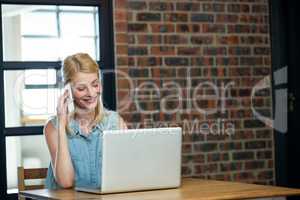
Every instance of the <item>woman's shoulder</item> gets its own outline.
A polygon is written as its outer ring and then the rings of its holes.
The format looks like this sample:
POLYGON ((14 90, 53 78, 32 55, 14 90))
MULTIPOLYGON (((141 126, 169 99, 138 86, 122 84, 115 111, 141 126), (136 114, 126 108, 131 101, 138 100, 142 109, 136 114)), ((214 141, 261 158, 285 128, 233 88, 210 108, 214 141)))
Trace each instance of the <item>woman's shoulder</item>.
POLYGON ((44 127, 45 125, 45 127, 49 125, 50 124, 52 124, 56 129, 57 127, 57 116, 56 115, 52 115, 50 116, 49 116, 45 123, 44 127))
POLYGON ((111 110, 105 110, 104 114, 104 118, 109 121, 116 120, 119 118, 119 113, 117 111, 111 110))
POLYGON ((106 115, 109 116, 114 116, 118 115, 118 112, 113 110, 110 110, 106 109, 105 112, 106 115))
POLYGON ((104 118, 103 121, 106 126, 107 124, 106 128, 109 129, 118 129, 119 125, 120 117, 119 113, 116 111, 110 110, 106 110, 104 114, 104 118))
POLYGON ((56 116, 50 116, 46 121, 43 128, 43 132, 46 136, 50 134, 51 136, 52 134, 50 133, 52 133, 57 130, 57 120, 56 116))

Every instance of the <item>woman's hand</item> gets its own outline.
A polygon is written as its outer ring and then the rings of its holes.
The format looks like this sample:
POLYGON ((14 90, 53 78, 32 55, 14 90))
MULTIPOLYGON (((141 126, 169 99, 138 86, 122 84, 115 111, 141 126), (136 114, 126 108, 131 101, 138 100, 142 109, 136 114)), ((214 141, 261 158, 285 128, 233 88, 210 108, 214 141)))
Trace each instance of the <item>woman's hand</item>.
POLYGON ((66 127, 68 120, 68 113, 67 108, 69 93, 66 91, 59 97, 58 102, 57 109, 58 127, 54 127, 54 125, 49 121, 46 125, 44 129, 44 134, 46 138, 46 142, 47 142, 51 157, 52 167, 54 175, 56 181, 61 187, 65 188, 69 188, 73 186, 75 177, 74 170, 73 166, 68 147, 68 140, 66 132, 66 127))
POLYGON ((59 124, 64 125, 64 127, 67 123, 68 119, 68 111, 67 107, 69 99, 69 94, 67 90, 59 97, 58 101, 57 110, 57 115, 59 124))

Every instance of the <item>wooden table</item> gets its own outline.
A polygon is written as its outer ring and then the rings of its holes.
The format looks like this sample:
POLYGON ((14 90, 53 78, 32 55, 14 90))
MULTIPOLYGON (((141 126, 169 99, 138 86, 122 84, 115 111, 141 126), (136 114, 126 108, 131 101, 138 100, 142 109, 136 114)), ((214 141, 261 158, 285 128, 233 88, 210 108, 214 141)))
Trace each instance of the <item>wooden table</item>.
POLYGON ((225 181, 205 180, 199 179, 185 178, 182 182, 182 187, 175 189, 158 190, 134 192, 100 195, 74 191, 70 189, 66 190, 50 190, 44 189, 38 190, 20 191, 19 196, 32 198, 33 199, 64 199, 69 200, 74 199, 97 200, 95 199, 104 200, 218 200, 258 198, 267 197, 289 196, 294 195, 300 195, 300 189, 295 189, 280 187, 259 185, 225 181))

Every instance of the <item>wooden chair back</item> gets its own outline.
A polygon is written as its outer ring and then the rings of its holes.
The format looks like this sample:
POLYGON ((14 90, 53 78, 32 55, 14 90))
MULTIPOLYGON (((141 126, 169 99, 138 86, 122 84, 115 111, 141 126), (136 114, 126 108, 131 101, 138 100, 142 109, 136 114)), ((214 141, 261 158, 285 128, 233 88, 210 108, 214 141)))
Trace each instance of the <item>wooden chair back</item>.
POLYGON ((45 179, 47 175, 47 172, 48 168, 31 168, 25 169, 22 167, 18 167, 18 190, 20 191, 25 190, 40 189, 44 188, 44 185, 27 185, 25 184, 25 180, 36 179, 45 179))

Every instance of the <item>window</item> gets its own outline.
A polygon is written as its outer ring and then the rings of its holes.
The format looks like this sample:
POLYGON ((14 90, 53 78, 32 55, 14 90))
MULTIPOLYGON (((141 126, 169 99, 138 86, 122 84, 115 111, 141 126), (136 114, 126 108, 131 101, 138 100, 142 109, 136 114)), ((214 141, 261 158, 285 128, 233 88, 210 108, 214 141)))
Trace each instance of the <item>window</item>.
POLYGON ((97 60, 99 60, 99 36, 98 7, 67 6, 46 6, 18 5, 2 4, 3 38, 4 47, 3 52, 4 61, 60 61, 68 55, 78 52, 86 52, 88 53, 97 60), (13 49, 13 47, 18 49, 13 49))
MULTIPOLYGON (((107 69, 112 72, 114 68, 113 56, 112 9, 111 2, 98 0, 79 1, 47 0, 18 0, 6 0, 1 2, 1 26, 0 77, 0 91, 2 92, 0 102, 0 126, 0 158, 0 169, 7 169, 6 171, 0 170, 0 199, 15 198, 17 190, 15 169, 21 164, 31 167, 48 167, 49 157, 47 148, 44 144, 42 134, 43 125, 48 117, 56 113, 57 100, 61 92, 61 76, 60 69, 62 60, 67 56, 79 52, 85 52, 90 54, 100 65, 102 72, 107 69), (28 141, 34 141, 36 147, 30 146, 28 141), (29 166, 29 163, 35 163, 35 166, 29 166), (44 148, 36 148, 41 145, 44 148)), ((109 109, 115 109, 115 102, 114 73, 109 73, 103 75, 104 102, 109 109)))
MULTIPOLYGON (((90 54, 94 59, 99 60, 99 34, 98 7, 64 6, 18 5, 11 4, 7 5, 2 5, 3 23, 3 45, 4 61, 9 61, 13 60, 22 61, 61 61, 67 56, 79 52, 85 52, 90 54)), ((58 82, 61 78, 59 73, 53 69, 34 69, 15 72, 10 71, 4 75, 5 85, 5 91, 10 93, 14 91, 13 96, 6 94, 6 102, 14 102, 12 103, 5 103, 7 110, 13 110, 10 108, 19 108, 11 112, 6 112, 6 127, 25 125, 23 126, 42 125, 49 116, 55 114, 56 101, 60 91, 58 82), (18 90, 8 87, 12 87, 20 89, 18 90), (12 86, 9 82, 14 83, 12 86)))

